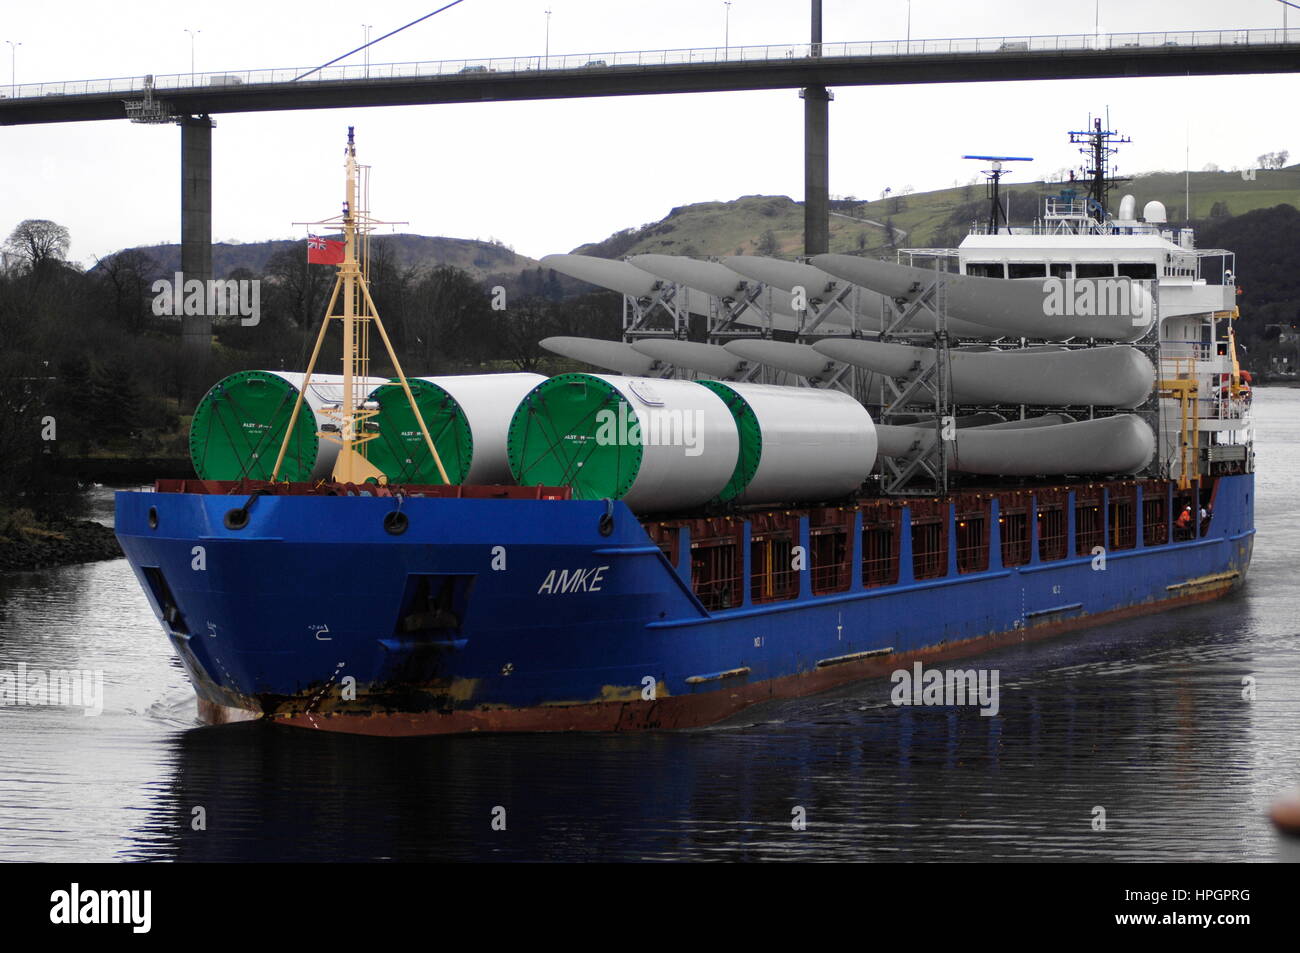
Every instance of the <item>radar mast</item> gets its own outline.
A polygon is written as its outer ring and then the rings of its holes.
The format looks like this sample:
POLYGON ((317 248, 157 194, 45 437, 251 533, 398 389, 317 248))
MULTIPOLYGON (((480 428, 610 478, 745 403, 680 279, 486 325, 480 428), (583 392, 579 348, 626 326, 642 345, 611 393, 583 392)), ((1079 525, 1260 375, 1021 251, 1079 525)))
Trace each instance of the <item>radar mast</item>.
POLYGON ((1111 176, 1110 158, 1118 152, 1118 145, 1132 142, 1129 138, 1109 129, 1103 129, 1101 118, 1096 118, 1090 130, 1073 131, 1069 133, 1071 143, 1082 145, 1080 152, 1088 158, 1083 170, 1088 180, 1089 209, 1098 221, 1104 222, 1108 214, 1108 195, 1111 188, 1129 180, 1111 176))

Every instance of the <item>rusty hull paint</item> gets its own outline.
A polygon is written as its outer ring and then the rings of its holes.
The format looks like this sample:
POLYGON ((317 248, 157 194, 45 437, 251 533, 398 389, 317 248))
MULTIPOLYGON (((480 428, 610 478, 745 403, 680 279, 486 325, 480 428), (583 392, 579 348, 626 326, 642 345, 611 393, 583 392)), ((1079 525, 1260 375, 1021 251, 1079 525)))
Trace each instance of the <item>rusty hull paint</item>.
POLYGON ((524 709, 489 708, 418 712, 389 712, 358 714, 311 710, 268 713, 227 708, 200 696, 200 717, 210 725, 261 717, 277 725, 377 736, 416 736, 481 732, 644 731, 690 729, 714 724, 758 702, 806 696, 861 680, 885 676, 916 661, 931 662, 975 656, 999 647, 1046 639, 1062 633, 1219 599, 1239 586, 1245 578, 1238 573, 1223 573, 1189 581, 1181 594, 1092 615, 1084 615, 932 646, 911 652, 872 657, 751 684, 738 677, 724 689, 641 701, 638 686, 636 699, 552 704, 524 709))

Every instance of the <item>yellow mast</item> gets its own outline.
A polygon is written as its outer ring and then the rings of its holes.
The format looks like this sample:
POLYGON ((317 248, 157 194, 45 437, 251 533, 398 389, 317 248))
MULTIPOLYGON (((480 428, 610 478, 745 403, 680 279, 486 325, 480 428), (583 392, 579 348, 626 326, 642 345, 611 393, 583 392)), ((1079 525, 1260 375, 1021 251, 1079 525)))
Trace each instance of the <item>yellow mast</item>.
POLYGON ((1230 392, 1233 398, 1239 398, 1241 394, 1241 371, 1236 348, 1234 323, 1240 316, 1240 308, 1234 308, 1228 320, 1228 339, 1232 365, 1232 374, 1230 392))
POLYGON ((366 458, 364 444, 378 435, 366 432, 365 421, 378 412, 357 399, 356 388, 364 385, 369 363, 369 324, 374 322, 444 485, 451 483, 369 292, 367 279, 358 259, 358 234, 367 237, 374 223, 361 201, 359 168, 356 159, 353 127, 349 127, 345 161, 346 193, 341 218, 313 224, 341 224, 345 239, 345 252, 304 379, 295 403, 270 479, 275 481, 284 458, 331 319, 339 319, 342 324, 343 397, 340 406, 323 412, 338 421, 338 432, 319 431, 317 437, 341 444, 331 478, 338 483, 387 482, 387 477, 366 458), (342 314, 333 313, 337 304, 341 302, 342 314))

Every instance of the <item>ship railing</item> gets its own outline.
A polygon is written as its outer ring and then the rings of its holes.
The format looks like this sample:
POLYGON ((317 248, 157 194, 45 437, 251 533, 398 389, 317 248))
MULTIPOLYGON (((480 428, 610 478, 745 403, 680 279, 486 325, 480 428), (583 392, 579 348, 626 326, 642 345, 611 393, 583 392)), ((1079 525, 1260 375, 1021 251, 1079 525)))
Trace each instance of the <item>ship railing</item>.
POLYGON ((1095 51, 1099 53, 1143 49, 1266 47, 1300 43, 1300 28, 1204 31, 1175 31, 1111 34, 1072 34, 912 39, 690 48, 413 61, 394 63, 358 63, 317 68, 238 69, 82 80, 0 85, 0 98, 120 94, 140 94, 150 85, 155 92, 290 83, 376 82, 452 77, 469 81, 492 74, 546 72, 581 72, 622 68, 687 67, 786 61, 813 58, 828 60, 925 56, 986 55, 1016 56, 1031 53, 1095 51))
POLYGON ((1047 197, 1045 204, 1046 217, 1066 218, 1093 221, 1093 216, 1087 201, 1078 198, 1070 199, 1064 199, 1057 197, 1047 197))
POLYGON ((1195 255, 1195 277, 1214 284, 1235 285, 1235 253, 1225 249, 1205 248, 1203 249, 1189 249, 1190 254, 1195 255))
MULTIPOLYGON (((1048 216, 1041 220, 1037 220, 1030 224, 999 227, 997 234, 1026 235, 1049 235, 1072 234, 1101 235, 1162 235, 1165 230, 1158 224, 1142 222, 1118 223, 1113 220, 1102 223, 1090 217, 1048 216)), ((981 235, 992 234, 987 222, 976 222, 971 224, 970 235, 981 235)))

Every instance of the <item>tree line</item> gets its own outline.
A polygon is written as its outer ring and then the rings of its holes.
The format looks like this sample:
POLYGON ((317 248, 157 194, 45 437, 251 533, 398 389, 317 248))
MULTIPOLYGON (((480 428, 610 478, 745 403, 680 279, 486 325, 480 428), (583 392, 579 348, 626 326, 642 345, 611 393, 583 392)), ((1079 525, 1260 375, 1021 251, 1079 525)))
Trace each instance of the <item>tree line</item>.
MULTIPOLYGON (((212 348, 197 353, 182 346, 181 318, 154 314, 155 281, 173 278, 143 249, 127 249, 83 267, 66 259, 71 240, 67 229, 50 220, 20 222, 0 248, 0 511, 25 499, 38 505, 36 489, 46 481, 57 458, 114 455, 133 458, 188 456, 188 419, 198 398, 225 375, 245 369, 304 370, 334 283, 335 267, 307 264, 305 241, 272 255, 260 271, 238 268, 223 278, 260 281, 260 311, 256 324, 242 325, 238 316, 214 319, 212 348)), ((621 330, 621 297, 612 291, 568 296, 553 272, 538 268, 522 273, 495 294, 467 271, 448 265, 405 265, 382 238, 372 242, 369 276, 372 295, 406 373, 411 376, 544 369, 551 356, 537 345, 540 338, 560 334, 617 338, 621 330)), ((338 373, 341 348, 335 328, 316 366, 321 373, 338 373)), ((393 373, 376 334, 371 340, 371 373, 381 377, 393 373)))

